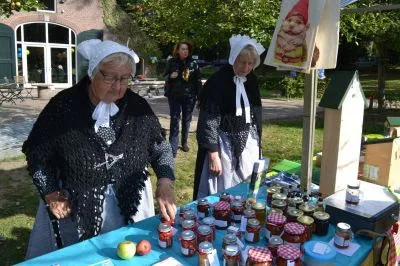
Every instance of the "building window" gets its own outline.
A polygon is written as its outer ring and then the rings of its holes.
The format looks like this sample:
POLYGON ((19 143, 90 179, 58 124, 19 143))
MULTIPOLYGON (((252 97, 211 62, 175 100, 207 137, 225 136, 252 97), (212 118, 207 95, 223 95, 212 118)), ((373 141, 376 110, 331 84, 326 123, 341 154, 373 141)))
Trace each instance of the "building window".
POLYGON ((39 11, 52 12, 56 12, 56 1, 58 0, 45 0, 41 1, 43 2, 45 6, 44 9, 38 10, 39 11))

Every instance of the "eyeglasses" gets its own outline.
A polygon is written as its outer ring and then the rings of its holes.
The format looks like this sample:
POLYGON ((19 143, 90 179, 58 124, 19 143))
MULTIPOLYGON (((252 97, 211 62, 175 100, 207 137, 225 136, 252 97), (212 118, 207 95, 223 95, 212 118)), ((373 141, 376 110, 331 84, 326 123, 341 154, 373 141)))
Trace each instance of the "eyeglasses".
POLYGON ((104 72, 100 70, 98 71, 102 74, 104 83, 108 84, 112 84, 119 80, 120 84, 123 85, 128 85, 131 80, 132 80, 132 76, 123 76, 119 78, 115 76, 111 75, 107 75, 103 73, 104 72))

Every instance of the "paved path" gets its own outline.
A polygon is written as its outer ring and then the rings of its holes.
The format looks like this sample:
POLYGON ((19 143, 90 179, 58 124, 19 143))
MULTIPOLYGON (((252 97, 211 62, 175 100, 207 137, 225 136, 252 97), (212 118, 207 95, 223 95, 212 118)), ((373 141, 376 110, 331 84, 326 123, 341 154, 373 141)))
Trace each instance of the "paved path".
MULTIPOLYGON (((42 91, 44 97, 40 99, 26 99, 22 102, 19 102, 15 105, 8 103, 3 103, 0 107, 0 160, 21 155, 21 146, 23 142, 27 137, 38 115, 47 103, 50 98, 58 92, 57 90, 42 91)), ((262 100, 263 106, 263 120, 270 121, 298 117, 302 115, 303 102, 300 100, 293 100, 289 101, 264 99, 262 100)), ((169 129, 169 111, 167 99, 162 96, 156 96, 151 98, 146 97, 160 121, 163 127, 169 129)), ((191 124, 190 132, 194 132, 196 128, 199 111, 195 110, 193 116, 193 121, 191 124)))

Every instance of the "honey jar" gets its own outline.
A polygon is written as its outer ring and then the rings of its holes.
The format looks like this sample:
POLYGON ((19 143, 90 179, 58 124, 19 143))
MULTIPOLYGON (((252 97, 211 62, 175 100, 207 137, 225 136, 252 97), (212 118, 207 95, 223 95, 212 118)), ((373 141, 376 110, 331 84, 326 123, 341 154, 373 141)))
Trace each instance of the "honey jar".
POLYGON ((273 258, 271 253, 267 248, 261 247, 253 247, 248 250, 248 257, 246 262, 246 266, 272 266, 272 260, 273 258))
POLYGON ((301 249, 301 245, 305 242, 305 228, 302 224, 294 222, 289 223, 285 224, 284 228, 284 232, 282 236, 283 241, 284 239, 284 244, 290 244, 295 246, 301 249))
POLYGON ((250 218, 247 222, 245 237, 245 240, 248 242, 253 243, 257 243, 259 240, 259 234, 261 227, 260 223, 259 223, 258 219, 250 218))
POLYGON ((302 265, 301 258, 301 252, 300 248, 297 247, 292 245, 286 245, 286 244, 278 247, 277 253, 276 264, 278 266, 300 266, 302 265))
POLYGON ((256 217, 259 221, 261 225, 265 224, 266 218, 266 207, 264 203, 260 202, 256 202, 256 203, 252 205, 252 209, 255 211, 255 215, 256 217))
POLYGON ((181 252, 184 256, 191 257, 195 255, 197 250, 196 239, 195 233, 192 231, 187 230, 182 232, 180 240, 181 242, 181 252))
POLYGON ((229 203, 225 201, 218 201, 214 206, 214 211, 215 225, 217 229, 226 229, 228 226, 228 222, 230 219, 231 214, 231 210, 230 203, 229 203))

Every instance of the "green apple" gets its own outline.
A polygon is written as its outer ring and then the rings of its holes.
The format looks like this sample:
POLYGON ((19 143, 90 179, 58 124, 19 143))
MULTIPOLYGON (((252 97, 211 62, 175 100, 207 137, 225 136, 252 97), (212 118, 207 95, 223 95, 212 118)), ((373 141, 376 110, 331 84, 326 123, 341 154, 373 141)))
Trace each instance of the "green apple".
POLYGON ((130 259, 135 255, 136 251, 136 243, 135 243, 131 241, 123 241, 118 244, 117 251, 117 255, 122 259, 126 260, 130 259))

